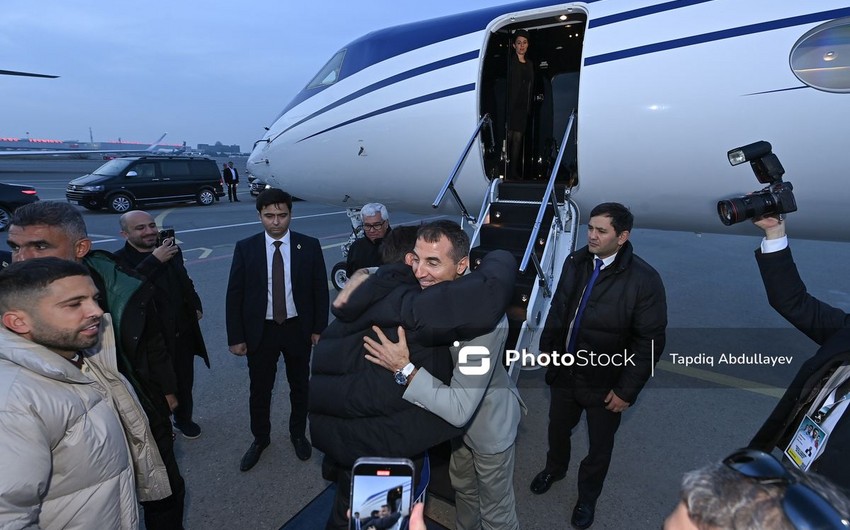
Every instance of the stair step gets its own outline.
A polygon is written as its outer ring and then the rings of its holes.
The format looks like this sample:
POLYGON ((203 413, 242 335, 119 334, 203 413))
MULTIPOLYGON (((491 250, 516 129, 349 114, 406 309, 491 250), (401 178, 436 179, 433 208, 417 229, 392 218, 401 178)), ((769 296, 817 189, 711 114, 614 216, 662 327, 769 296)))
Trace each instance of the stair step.
MULTIPOLYGON (((536 182, 519 181, 521 182, 511 181, 513 182, 503 182, 499 184, 498 195, 499 193, 499 201, 536 201, 539 203, 542 199, 547 183, 542 181, 536 182)), ((563 202, 566 190, 566 186, 556 184, 554 190, 558 202, 563 202)))
MULTIPOLYGON (((493 204, 490 209, 490 218, 491 222, 503 225, 520 225, 531 227, 535 219, 540 207, 540 203, 516 202, 499 202, 493 204)), ((551 205, 544 210, 544 216, 542 220, 541 229, 550 227, 554 214, 551 205)))
MULTIPOLYGON (((485 255, 493 250, 499 249, 508 251, 515 257, 518 267, 521 262, 524 253, 524 249, 504 249, 500 247, 481 245, 470 250, 470 266, 472 270, 476 269, 485 255)), ((535 275, 533 265, 530 265, 524 273, 518 273, 517 282, 520 282, 525 276, 532 277, 535 275)), ((543 248, 536 248, 535 251, 539 259, 541 257, 543 248)))
MULTIPOLYGON (((482 226, 480 233, 480 244, 492 247, 502 248, 506 250, 519 250, 524 251, 527 245, 532 231, 531 226, 507 225, 503 225, 500 223, 490 223, 482 226)), ((545 243, 546 234, 548 231, 548 226, 545 232, 538 234, 537 246, 542 247, 545 243)))

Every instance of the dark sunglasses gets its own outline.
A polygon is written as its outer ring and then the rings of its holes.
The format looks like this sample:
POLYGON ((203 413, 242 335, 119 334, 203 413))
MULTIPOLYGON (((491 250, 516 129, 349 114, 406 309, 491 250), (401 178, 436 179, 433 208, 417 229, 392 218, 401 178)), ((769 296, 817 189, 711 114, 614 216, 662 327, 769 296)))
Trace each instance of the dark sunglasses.
POLYGON ((797 530, 825 530, 850 528, 850 522, 846 519, 818 493, 808 486, 797 482, 796 478, 773 456, 757 449, 741 449, 722 460, 726 466, 761 484, 782 484, 787 486, 782 502, 783 510, 787 518, 797 530))

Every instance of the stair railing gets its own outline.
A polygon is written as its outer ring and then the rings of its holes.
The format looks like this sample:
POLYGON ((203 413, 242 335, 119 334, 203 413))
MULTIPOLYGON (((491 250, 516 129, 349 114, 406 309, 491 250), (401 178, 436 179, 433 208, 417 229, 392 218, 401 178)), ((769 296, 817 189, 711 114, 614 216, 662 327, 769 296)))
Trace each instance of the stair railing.
POLYGON ((473 223, 474 230, 470 245, 471 249, 478 245, 480 238, 480 233, 489 212, 491 205, 495 202, 498 197, 498 188, 503 179, 500 178, 494 178, 491 182, 487 192, 484 197, 476 223, 473 223))
POLYGON ((492 122, 489 114, 485 114, 480 120, 452 171, 438 193, 432 205, 433 208, 438 208, 445 197, 446 193, 450 191, 460 207, 463 216, 468 222, 477 223, 478 219, 474 218, 468 211, 458 194, 454 186, 454 182, 476 139, 485 125, 489 128, 491 143, 495 137, 493 133, 492 122))
MULTIPOLYGON (((551 199, 554 208, 555 220, 561 229, 564 225, 554 192, 554 185, 557 174, 560 167, 567 143, 575 120, 575 111, 574 109, 569 118, 556 160, 548 181, 524 254, 519 269, 521 273, 525 271, 534 253, 534 247, 539 234, 546 208, 551 199)), ((539 262, 535 255, 534 263, 538 276, 541 281, 545 281, 543 272, 539 262)))

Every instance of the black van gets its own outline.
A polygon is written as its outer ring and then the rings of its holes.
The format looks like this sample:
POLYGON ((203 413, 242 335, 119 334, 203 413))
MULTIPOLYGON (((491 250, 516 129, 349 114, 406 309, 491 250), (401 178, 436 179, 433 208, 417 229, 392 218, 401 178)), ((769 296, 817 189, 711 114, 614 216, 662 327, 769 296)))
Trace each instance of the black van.
POLYGON ((67 200, 95 211, 104 207, 116 213, 124 213, 139 205, 155 203, 196 201, 200 205, 210 205, 225 195, 221 175, 215 162, 208 158, 177 156, 168 157, 156 156, 118 158, 111 160, 90 174, 71 180, 66 189, 67 200))

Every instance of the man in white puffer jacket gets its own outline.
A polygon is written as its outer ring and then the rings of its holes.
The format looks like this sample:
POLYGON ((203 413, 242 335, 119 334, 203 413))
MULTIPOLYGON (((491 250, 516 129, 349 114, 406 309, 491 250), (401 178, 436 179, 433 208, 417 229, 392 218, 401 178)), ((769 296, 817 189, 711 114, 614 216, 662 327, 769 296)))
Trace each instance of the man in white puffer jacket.
POLYGON ((151 440, 147 420, 128 384, 117 372, 111 322, 97 304, 97 291, 84 265, 56 258, 42 258, 13 264, 0 273, 0 432, 0 528, 138 529, 138 500, 162 498, 171 494, 163 464, 151 440))

